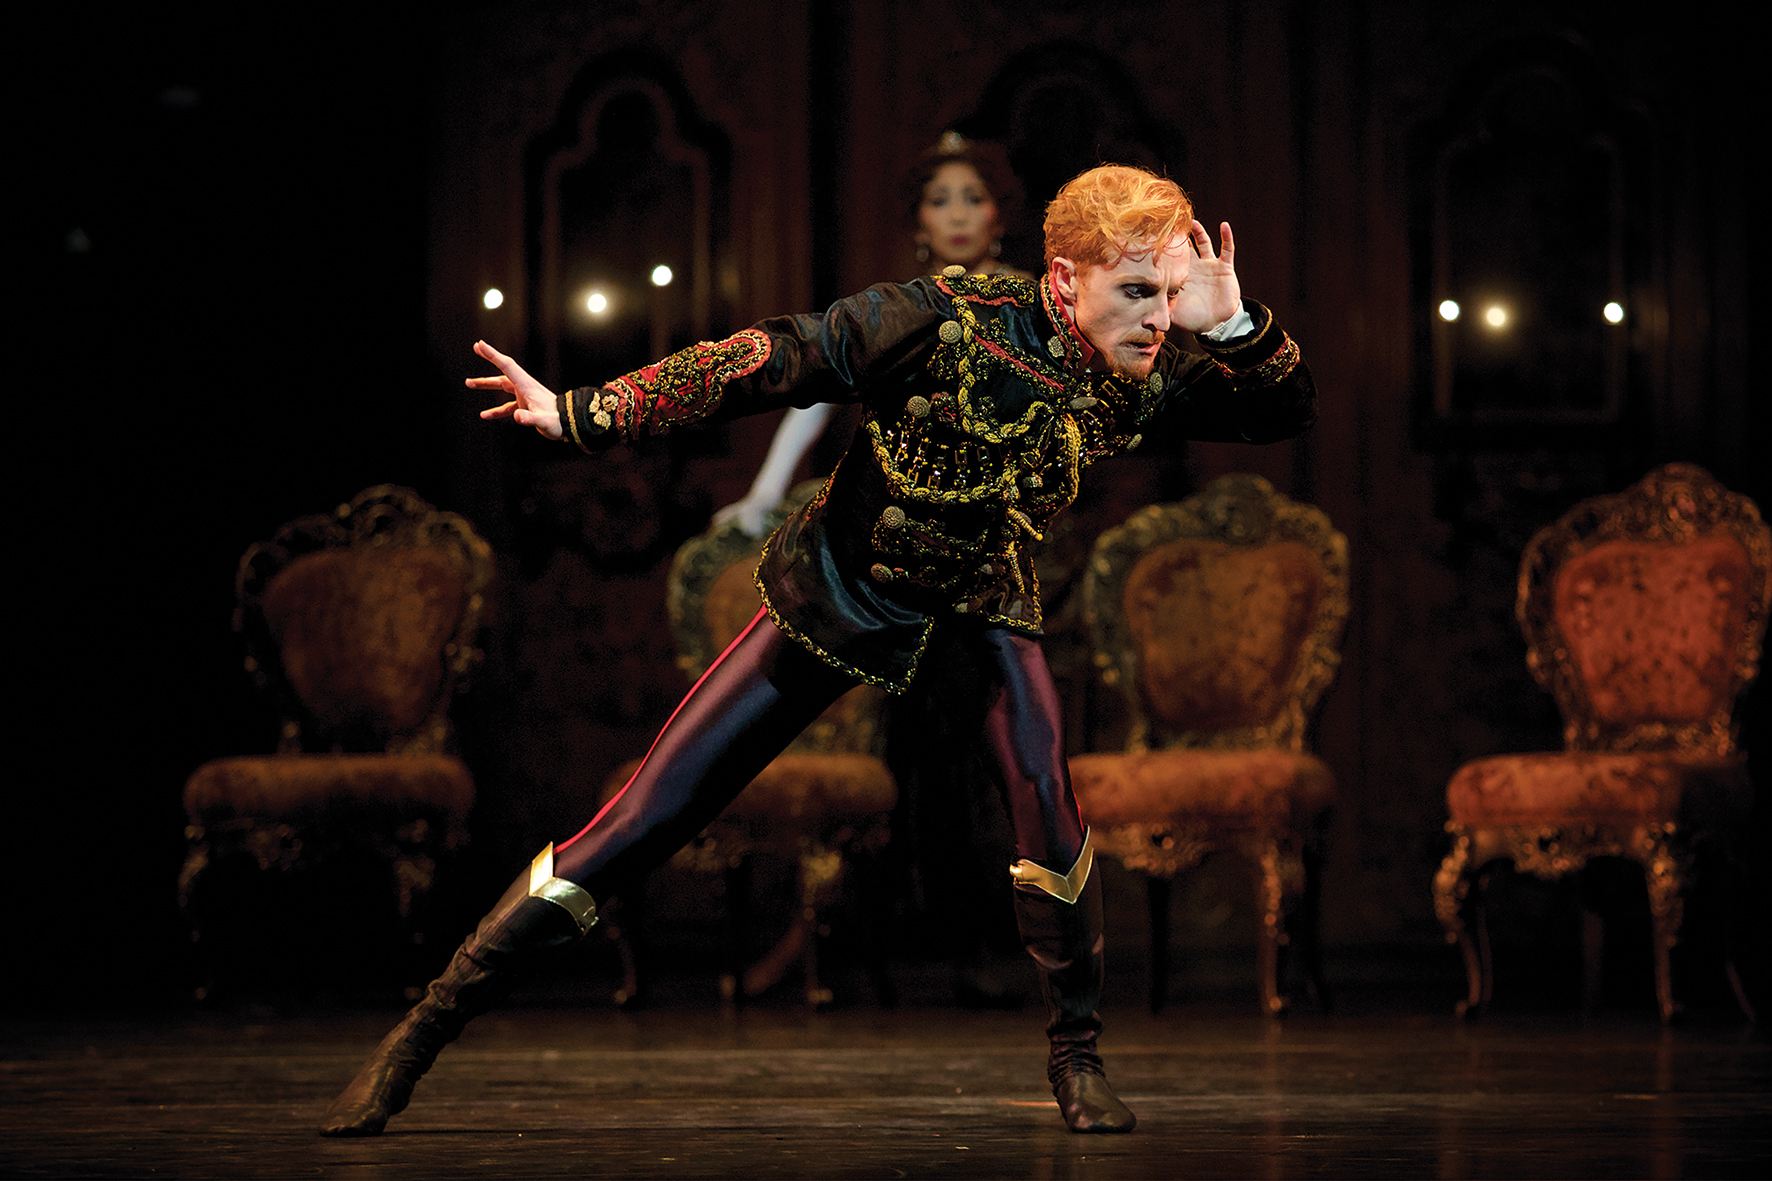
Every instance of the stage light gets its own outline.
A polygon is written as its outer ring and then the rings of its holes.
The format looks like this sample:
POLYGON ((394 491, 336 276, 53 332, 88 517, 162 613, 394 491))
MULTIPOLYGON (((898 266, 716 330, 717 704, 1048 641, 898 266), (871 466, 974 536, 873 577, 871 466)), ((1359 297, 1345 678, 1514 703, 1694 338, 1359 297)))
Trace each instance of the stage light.
POLYGON ((1457 321, 1461 313, 1461 308, 1456 301, 1448 299, 1441 302, 1438 307, 1438 313, 1443 321, 1450 322, 1457 321))
POLYGON ((1613 301, 1606 304, 1603 310, 1603 314, 1607 322, 1615 325, 1621 323, 1624 318, 1624 309, 1620 303, 1613 301))
POLYGON ((1491 328, 1498 329, 1505 327, 1509 319, 1507 310, 1501 304, 1492 304, 1484 311, 1484 320, 1491 328))
POLYGON ((609 302, 606 296, 601 291, 592 291, 586 297, 585 304, 589 312, 595 315, 602 315, 608 310, 609 302))
POLYGON ((496 309, 503 305, 504 299, 502 291, 494 286, 484 292, 482 299, 483 306, 489 310, 496 309))
POLYGON ((650 276, 652 284, 658 287, 664 287, 671 283, 674 276, 670 267, 660 264, 653 269, 650 276))

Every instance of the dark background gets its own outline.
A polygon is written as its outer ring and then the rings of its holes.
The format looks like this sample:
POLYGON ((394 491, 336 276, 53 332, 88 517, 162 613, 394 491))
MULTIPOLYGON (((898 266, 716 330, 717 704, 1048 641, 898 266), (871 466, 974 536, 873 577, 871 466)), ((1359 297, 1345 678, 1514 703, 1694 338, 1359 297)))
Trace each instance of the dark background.
MULTIPOLYGON (((500 883, 542 843, 573 831, 602 776, 638 750, 681 689, 663 628, 662 573, 674 546, 746 487, 774 423, 758 420, 593 466, 478 422, 462 384, 478 335, 530 359, 547 379, 582 384, 645 359, 648 335, 597 345, 546 310, 549 274, 592 249, 573 225, 623 225, 658 177, 645 130, 611 123, 577 182, 556 182, 586 112, 613 95, 654 95, 707 177, 702 298, 669 313, 672 345, 911 273, 900 181, 917 153, 950 125, 1009 141, 1036 204, 1094 154, 1163 166, 1190 188, 1207 223, 1234 222, 1245 290, 1273 307, 1313 364, 1323 421, 1304 441, 1263 450, 1213 446, 1104 473, 1078 517, 1093 532, 1150 498, 1182 496, 1221 471, 1254 470, 1327 511, 1352 543, 1355 597, 1341 674, 1324 703, 1316 744, 1343 783, 1324 896, 1330 960, 1354 974, 1456 963, 1431 914, 1430 879, 1445 849, 1444 782, 1467 758, 1560 744, 1555 706, 1531 683, 1511 606, 1519 553, 1531 533, 1583 497, 1624 487, 1660 461, 1691 461, 1764 502, 1763 385, 1750 353, 1766 324, 1754 128, 1760 114, 1741 30, 1674 20, 1651 5, 1419 3, 818 3, 802 2, 302 7, 272 19, 219 5, 99 18, 64 11, 22 40, 36 81, 16 81, 23 291, 15 295, 14 502, 23 521, 15 750, 4 842, 12 941, 8 987, 31 1005, 169 1003, 187 995, 189 963, 173 890, 183 851, 180 787, 204 759, 273 748, 276 721, 251 691, 229 623, 237 557, 282 522, 392 480, 472 519, 500 553, 484 670, 457 715, 481 792, 469 876, 500 883), (1430 327, 1437 160, 1506 131, 1604 145, 1629 321, 1611 408, 1593 415, 1534 415, 1531 390, 1496 399, 1496 414, 1436 415, 1430 327), (1482 95, 1523 70, 1577 97, 1486 123, 1482 95), (506 291, 503 309, 480 307, 486 285, 506 291), (569 224, 549 237, 550 200, 569 224)), ((1553 271, 1560 210, 1528 197, 1496 225, 1535 225, 1540 236, 1474 235, 1492 266, 1532 283, 1553 271)), ((1112 742, 1112 705, 1080 676, 1070 684, 1090 722, 1072 743, 1112 742)), ((1254 928, 1202 917, 1184 937, 1238 947, 1254 928)), ((671 210, 634 231, 684 249, 694 234, 671 210)), ((1013 261, 1038 267, 1036 217, 1011 228, 1013 261)), ((1744 703, 1747 740, 1765 747, 1763 692, 1744 703)))

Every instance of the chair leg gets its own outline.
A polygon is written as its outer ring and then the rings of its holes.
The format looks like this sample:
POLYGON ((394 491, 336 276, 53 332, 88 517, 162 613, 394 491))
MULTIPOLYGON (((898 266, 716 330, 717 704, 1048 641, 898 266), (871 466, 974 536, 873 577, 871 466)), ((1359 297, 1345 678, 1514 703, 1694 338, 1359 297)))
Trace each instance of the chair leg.
POLYGON ((1321 850, 1308 843, 1302 853, 1304 873, 1304 892, 1292 921, 1293 942, 1305 972, 1307 983, 1319 1011, 1326 1014, 1332 1010, 1332 997, 1323 971, 1320 938, 1320 925, 1322 858, 1321 850))
POLYGON ((802 848, 799 860, 799 908, 788 930, 766 955, 742 973, 740 994, 745 997, 759 996, 776 985, 796 958, 802 962, 805 984, 805 997, 809 1006, 816 1009, 832 1003, 835 994, 821 983, 818 970, 817 939, 820 932, 820 913, 836 895, 843 873, 842 852, 811 841, 802 848))
POLYGON ((726 933, 725 965, 718 983, 722 1001, 728 1004, 741 1004, 747 994, 741 984, 746 975, 746 936, 751 926, 752 865, 750 856, 742 856, 729 863, 724 873, 726 933))
POLYGON ((1636 833, 1638 849, 1637 859, 1643 867, 1650 907, 1656 993, 1660 1018, 1664 1024, 1672 1023, 1680 1015, 1681 1007, 1675 999, 1672 984, 1670 958, 1671 949, 1677 941, 1683 918, 1683 874, 1664 834, 1644 828, 1636 833))
POLYGON ((1170 948, 1172 880, 1164 877, 1152 876, 1147 878, 1147 896, 1150 926, 1150 961, 1149 1006, 1152 1014, 1159 1014, 1165 1006, 1170 972, 1170 948))
POLYGON ((1453 845, 1436 874, 1434 882, 1435 911, 1445 931, 1447 941, 1459 947, 1467 974, 1467 996, 1456 1003, 1455 1014, 1462 1019, 1479 1015, 1485 1002, 1487 951, 1487 928, 1480 925, 1482 949, 1473 940, 1466 918, 1473 909, 1480 915, 1480 885, 1472 882, 1472 836, 1460 826, 1451 823, 1447 828, 1454 836, 1453 845))
POLYGON ((1476 960, 1473 966, 1467 959, 1467 971, 1474 967, 1477 974, 1473 986, 1474 1010, 1470 1015, 1475 1016, 1486 1010, 1492 1000, 1494 975, 1492 947, 1483 897, 1491 875, 1484 872, 1478 876, 1473 893, 1473 900, 1470 912, 1476 927, 1476 960))
POLYGON ((1581 907, 1583 964, 1581 1009, 1583 1016, 1590 1016, 1596 1011, 1600 986, 1604 947, 1605 925, 1604 917, 1584 902, 1581 907))
POLYGON ((802 920, 806 925, 804 958, 805 972, 805 997, 809 1007, 816 1009, 832 1004, 834 993, 820 982, 817 958, 818 939, 824 932, 820 916, 832 906, 838 897, 845 870, 842 845, 828 847, 817 841, 802 841, 799 862, 799 880, 802 920))
POLYGON ((1278 986, 1281 957, 1290 940, 1289 921, 1305 891, 1305 868, 1298 853, 1290 845, 1290 836, 1284 840, 1271 836, 1260 839, 1257 845, 1259 869, 1259 899, 1263 913, 1263 937, 1258 948, 1258 970, 1263 1011, 1270 1016, 1282 1016, 1289 1007, 1288 999, 1278 986))
POLYGON ((636 886, 629 897, 607 909, 604 920, 605 937, 616 947, 623 979, 612 998, 617 1007, 625 1011, 633 1011, 644 1007, 649 1000, 641 966, 645 953, 640 945, 645 927, 640 887, 636 886))

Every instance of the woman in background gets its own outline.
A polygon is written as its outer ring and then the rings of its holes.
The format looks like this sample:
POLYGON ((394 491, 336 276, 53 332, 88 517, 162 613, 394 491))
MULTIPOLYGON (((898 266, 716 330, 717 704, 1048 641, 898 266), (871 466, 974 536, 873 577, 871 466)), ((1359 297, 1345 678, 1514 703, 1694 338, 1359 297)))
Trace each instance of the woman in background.
MULTIPOLYGON (((1001 261, 1003 229, 1018 216, 1023 191, 1000 144, 967 139, 950 129, 922 155, 905 180, 905 210, 922 275, 958 266, 967 274, 1031 277, 1030 273, 1001 261)), ((767 531, 764 518, 784 499, 795 470, 829 423, 831 406, 821 404, 787 411, 772 440, 766 459, 746 497, 715 512, 714 523, 734 522, 748 535, 760 539, 767 531)))

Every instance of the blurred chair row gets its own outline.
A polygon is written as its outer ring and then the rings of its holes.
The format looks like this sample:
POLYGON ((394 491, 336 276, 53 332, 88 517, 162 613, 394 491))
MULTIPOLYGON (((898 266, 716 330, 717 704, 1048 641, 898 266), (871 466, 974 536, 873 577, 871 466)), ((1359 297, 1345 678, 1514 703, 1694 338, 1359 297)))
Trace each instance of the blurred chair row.
MULTIPOLYGON (((1493 981, 1481 908, 1483 874, 1502 859, 1546 878, 1574 871, 1596 855, 1639 860, 1650 886, 1658 1002, 1665 1019, 1675 1012, 1666 953, 1678 935, 1682 880, 1699 841, 1744 814, 1752 799, 1731 716, 1736 698, 1754 675, 1766 621, 1772 545, 1753 505, 1690 466, 1670 465, 1621 495, 1589 501, 1534 538, 1523 565, 1517 604, 1534 676, 1554 693, 1567 721, 1565 753, 1483 759, 1460 770, 1447 790, 1454 846, 1433 885, 1439 917, 1466 954, 1470 1011, 1488 1002, 1493 981)), ((1253 866, 1262 927, 1256 975, 1263 1012, 1282 1013, 1284 949, 1296 943, 1307 988, 1327 1008, 1317 932, 1321 864, 1336 787, 1328 767, 1305 749, 1309 720, 1335 672, 1349 600, 1347 543, 1318 509, 1290 501, 1256 476, 1232 475, 1179 504, 1148 507, 1099 538, 1083 576, 1084 608, 1102 678, 1124 692, 1133 723, 1127 750, 1073 758, 1075 792, 1100 849, 1149 880, 1153 1012, 1162 1006, 1168 977, 1170 881, 1218 850, 1240 853, 1253 866)), ((331 517, 294 522, 242 560, 237 621, 257 675, 277 692, 287 720, 279 756, 208 763, 186 786, 191 844, 180 892, 197 933, 206 927, 198 879, 226 856, 285 874, 314 872, 345 845, 371 843, 389 863, 395 905, 412 938, 422 937, 422 899, 439 857, 458 844, 474 790, 464 767, 446 754, 448 697, 475 658, 472 639, 490 559, 461 518, 437 513, 404 489, 367 490, 331 517)), ((809 1004, 826 1002, 815 948, 848 862, 887 841, 898 790, 878 754, 876 691, 862 688, 838 702, 677 859, 678 866, 727 875, 729 900, 747 896, 743 875, 753 855, 768 849, 798 864, 797 898, 786 934, 757 964, 730 963, 723 982, 729 996, 758 995, 800 962, 809 1004)), ((681 547, 670 577, 670 614, 684 672, 693 680, 760 606, 750 575, 757 544, 732 527, 717 527, 681 547)), ((628 967, 625 995, 639 992, 635 954, 616 922, 628 967)), ((1590 1000, 1600 944, 1596 928, 1586 941, 1590 1000)), ((875 939, 870 967, 884 999, 890 987, 875 939)), ((632 765, 611 776, 606 794, 624 783, 632 765)))

